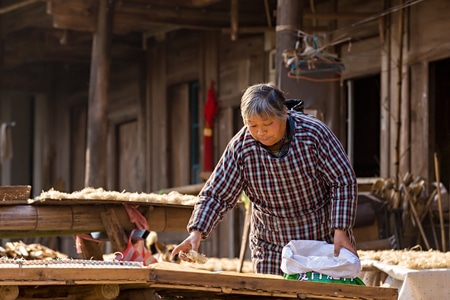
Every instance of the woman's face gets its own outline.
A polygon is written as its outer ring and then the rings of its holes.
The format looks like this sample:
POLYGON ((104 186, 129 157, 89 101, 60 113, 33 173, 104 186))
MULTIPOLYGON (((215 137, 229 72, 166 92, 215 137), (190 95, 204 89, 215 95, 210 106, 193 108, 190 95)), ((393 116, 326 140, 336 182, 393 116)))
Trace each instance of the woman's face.
POLYGON ((247 126, 251 134, 255 139, 261 143, 266 146, 271 146, 280 141, 284 134, 286 130, 286 120, 281 120, 277 118, 264 116, 264 117, 254 115, 247 118, 247 126))

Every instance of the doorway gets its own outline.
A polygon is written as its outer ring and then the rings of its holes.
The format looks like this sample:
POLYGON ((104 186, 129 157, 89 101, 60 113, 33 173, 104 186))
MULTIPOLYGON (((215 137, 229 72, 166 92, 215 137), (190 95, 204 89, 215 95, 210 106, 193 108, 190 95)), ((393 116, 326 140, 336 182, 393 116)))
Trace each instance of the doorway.
POLYGON ((378 177, 380 174, 380 74, 349 80, 347 84, 348 112, 348 152, 357 177, 378 177))
POLYGON ((168 182, 170 187, 174 187, 193 184, 200 182, 199 147, 199 126, 198 81, 184 83, 171 86, 168 90, 168 99, 170 99, 167 120, 169 120, 168 137, 168 163, 169 175, 168 182))
POLYGON ((440 180, 449 190, 450 180, 450 86, 448 83, 450 80, 450 58, 439 60, 440 61, 431 62, 429 68, 430 76, 429 80, 430 92, 430 120, 430 143, 431 147, 437 154, 439 161, 440 180))
POLYGON ((4 125, 6 129, 9 133, 7 134, 8 138, 3 139, 3 143, 0 146, 5 153, 9 153, 4 157, 2 156, 0 164, 1 166, 1 185, 33 185, 33 163, 34 131, 35 99, 32 95, 19 93, 3 93, 0 105, 0 125, 4 125))

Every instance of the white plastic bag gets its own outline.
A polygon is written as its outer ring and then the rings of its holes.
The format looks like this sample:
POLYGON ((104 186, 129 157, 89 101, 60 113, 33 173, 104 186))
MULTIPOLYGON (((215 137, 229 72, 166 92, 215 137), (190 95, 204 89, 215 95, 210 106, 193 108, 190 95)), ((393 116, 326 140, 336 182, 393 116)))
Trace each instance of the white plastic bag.
POLYGON ((359 258, 354 254, 345 248, 341 248, 338 258, 334 256, 334 245, 323 241, 307 240, 292 240, 283 248, 281 268, 285 274, 298 274, 312 271, 330 276, 334 278, 349 278, 356 277, 361 271, 361 263, 359 258))

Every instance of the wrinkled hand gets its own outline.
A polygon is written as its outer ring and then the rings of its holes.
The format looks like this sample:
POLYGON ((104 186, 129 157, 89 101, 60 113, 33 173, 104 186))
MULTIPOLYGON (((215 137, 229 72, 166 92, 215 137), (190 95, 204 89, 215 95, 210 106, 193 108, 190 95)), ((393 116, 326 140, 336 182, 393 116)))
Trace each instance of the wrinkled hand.
POLYGON ((200 245, 201 239, 201 235, 200 231, 194 231, 190 233, 190 234, 186 239, 174 248, 171 254, 172 257, 176 255, 177 254, 181 259, 185 261, 192 262, 186 255, 190 250, 198 251, 198 249, 200 245))
POLYGON ((353 246, 345 231, 343 230, 335 229, 334 236, 334 256, 339 256, 340 250, 341 248, 345 248, 353 253, 357 256, 358 256, 356 250, 353 246))

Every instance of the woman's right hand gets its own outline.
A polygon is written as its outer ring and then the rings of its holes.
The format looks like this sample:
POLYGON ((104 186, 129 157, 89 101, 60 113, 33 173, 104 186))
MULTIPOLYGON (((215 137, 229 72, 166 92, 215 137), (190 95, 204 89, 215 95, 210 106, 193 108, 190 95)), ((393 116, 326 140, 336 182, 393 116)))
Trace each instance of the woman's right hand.
POLYGON ((171 255, 172 257, 176 255, 177 254, 182 260, 190 262, 191 260, 185 255, 191 250, 198 251, 199 245, 200 247, 201 237, 201 232, 199 231, 192 231, 188 237, 182 242, 174 248, 171 255))

